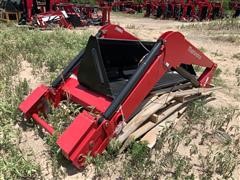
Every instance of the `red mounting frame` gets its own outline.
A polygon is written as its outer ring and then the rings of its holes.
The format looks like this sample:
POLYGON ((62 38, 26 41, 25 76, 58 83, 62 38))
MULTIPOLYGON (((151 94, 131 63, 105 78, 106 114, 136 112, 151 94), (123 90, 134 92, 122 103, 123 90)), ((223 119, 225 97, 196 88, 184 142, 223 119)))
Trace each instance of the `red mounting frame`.
MULTIPOLYGON (((181 64, 197 65, 205 67, 205 71, 199 76, 198 80, 200 87, 208 87, 217 65, 210 60, 206 56, 190 43, 189 43, 181 33, 169 31, 160 36, 158 39, 165 43, 157 51, 157 55, 148 68, 146 73, 143 74, 128 96, 124 100, 111 117, 110 119, 104 118, 102 122, 98 123, 99 117, 87 111, 87 106, 94 106, 96 112, 101 115, 105 113, 112 104, 114 100, 110 98, 92 91, 82 86, 74 76, 76 75, 76 67, 72 72, 73 75, 68 78, 57 87, 49 87, 42 85, 37 88, 20 104, 19 108, 24 114, 27 119, 32 118, 50 134, 54 134, 54 128, 48 123, 44 119, 40 118, 39 113, 46 113, 46 102, 51 102, 57 107, 61 101, 69 97, 71 101, 82 105, 86 109, 79 113, 70 125, 63 133, 58 135, 57 143, 65 156, 78 168, 82 167, 86 156, 89 155, 95 156, 103 151, 106 147, 111 139, 115 134, 115 130, 118 124, 123 120, 128 121, 131 116, 151 90, 159 79, 171 68, 177 69, 181 64)), ((99 38, 117 39, 138 40, 138 38, 125 31, 121 26, 109 24, 101 28, 98 34, 99 38)))

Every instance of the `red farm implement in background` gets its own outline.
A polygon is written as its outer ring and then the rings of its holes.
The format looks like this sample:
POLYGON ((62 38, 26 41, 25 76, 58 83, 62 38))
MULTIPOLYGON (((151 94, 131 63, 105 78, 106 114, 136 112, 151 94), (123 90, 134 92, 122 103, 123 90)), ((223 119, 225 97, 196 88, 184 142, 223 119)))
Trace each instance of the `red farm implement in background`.
POLYGON ((119 11, 131 14, 137 13, 141 13, 142 12, 144 7, 143 3, 134 1, 135 0, 117 0, 119 1, 115 1, 111 2, 112 8, 115 11, 119 11))
POLYGON ((108 4, 104 3, 104 4, 100 3, 97 5, 81 4, 77 4, 69 3, 69 0, 48 0, 44 1, 30 0, 22 0, 15 2, 11 0, 0 0, 0 11, 12 12, 16 12, 17 16, 16 20, 20 22, 18 23, 21 25, 27 24, 42 28, 43 29, 54 26, 58 26, 66 28, 86 26, 87 25, 104 25, 110 22, 110 14, 111 8, 108 4))
POLYGON ((134 115, 152 89, 156 88, 160 89, 190 82, 196 87, 203 87, 208 88, 209 86, 217 65, 208 58, 187 40, 181 33, 169 31, 164 33, 155 42, 143 41, 127 32, 121 27, 117 25, 109 24, 102 27, 96 35, 90 37, 86 46, 68 65, 58 77, 53 82, 50 86, 41 85, 37 88, 20 104, 19 109, 23 112, 25 119, 32 119, 37 123, 51 135, 58 134, 57 143, 62 152, 77 168, 83 167, 86 155, 95 156, 103 152, 112 138, 116 135, 117 131, 123 122, 129 121, 134 115), (77 114, 73 121, 65 119, 70 125, 61 132, 57 132, 48 119, 49 110, 52 107, 59 108, 66 100, 81 106, 82 110, 77 114), (194 70, 194 64, 204 68, 203 73, 197 76, 194 70))
POLYGON ((229 9, 233 10, 234 11, 233 16, 235 18, 240 16, 240 0, 231 0, 229 3, 229 9))
POLYGON ((61 3, 57 5, 57 8, 61 10, 61 11, 65 11, 69 19, 69 22, 75 27, 83 26, 88 25, 103 25, 109 23, 110 23, 110 7, 104 5, 100 7, 98 6, 89 5, 83 4, 61 3))
MULTIPOLYGON (((85 4, 76 4, 64 2, 55 2, 55 4, 50 6, 50 10, 45 12, 41 11, 34 16, 32 16, 32 14, 27 13, 27 20, 29 21, 33 21, 37 27, 38 26, 44 28, 48 27, 49 25, 56 24, 66 28, 77 27, 85 26, 90 25, 104 25, 108 23, 110 23, 110 15, 111 7, 101 4, 101 6, 85 4)), ((45 8, 41 8, 39 9, 43 9, 45 8)))
POLYGON ((189 0, 186 1, 182 0, 146 0, 145 3, 146 10, 145 17, 148 17, 152 15, 158 18, 166 19, 173 18, 177 20, 190 21, 196 20, 200 21, 205 20, 209 20, 223 17, 223 9, 221 3, 217 2, 210 2, 207 0, 195 0, 197 1, 189 0))

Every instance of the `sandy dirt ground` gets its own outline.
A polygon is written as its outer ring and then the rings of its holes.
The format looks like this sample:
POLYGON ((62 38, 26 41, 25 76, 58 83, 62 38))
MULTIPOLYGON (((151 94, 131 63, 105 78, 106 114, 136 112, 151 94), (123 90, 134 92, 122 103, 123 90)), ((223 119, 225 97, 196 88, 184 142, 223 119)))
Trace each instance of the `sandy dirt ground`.
MULTIPOLYGON (((237 85, 237 79, 235 75, 235 70, 237 66, 240 66, 240 59, 233 58, 233 54, 240 53, 240 46, 233 43, 227 42, 216 41, 211 38, 214 34, 210 34, 201 29, 182 28, 190 23, 181 22, 170 20, 157 20, 149 18, 139 18, 123 15, 125 16, 118 16, 113 14, 111 18, 112 22, 121 26, 141 39, 154 41, 158 39, 163 32, 170 31, 179 31, 184 34, 189 41, 198 48, 203 49, 208 57, 218 64, 218 67, 222 70, 221 77, 224 81, 224 87, 215 93, 216 100, 212 101, 211 104, 218 107, 223 106, 236 106, 240 107, 240 95, 239 88, 237 85)), ((47 152, 47 146, 42 139, 35 135, 34 131, 23 131, 23 135, 21 143, 21 147, 23 151, 32 152, 36 158, 35 161, 41 166, 43 179, 54 179, 52 175, 52 170, 50 158, 51 158, 47 152)), ((68 168, 62 168, 65 173, 64 179, 91 179, 94 177, 93 170, 91 166, 88 167, 87 175, 83 175, 83 173, 77 170, 72 166, 70 164, 68 168)), ((22 73, 22 78, 26 78, 31 82, 29 87, 34 88, 42 81, 31 78, 30 76, 25 76, 32 70, 27 63, 22 73)), ((98 27, 92 27, 88 28, 73 30, 81 33, 87 30, 94 34, 98 31, 98 27)), ((236 169, 234 176, 238 179, 240 176, 236 169)), ((240 119, 239 121, 236 123, 240 123, 240 119)))

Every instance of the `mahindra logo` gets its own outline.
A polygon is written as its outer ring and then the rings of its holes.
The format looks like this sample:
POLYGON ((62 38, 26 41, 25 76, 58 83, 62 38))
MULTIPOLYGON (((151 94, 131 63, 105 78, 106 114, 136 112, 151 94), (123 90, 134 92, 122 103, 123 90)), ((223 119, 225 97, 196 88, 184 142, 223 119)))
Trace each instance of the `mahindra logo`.
POLYGON ((120 27, 115 27, 115 30, 121 33, 123 33, 123 29, 119 28, 120 27))
POLYGON ((188 52, 189 52, 198 59, 201 60, 201 58, 202 58, 200 54, 199 54, 190 46, 189 45, 188 52))

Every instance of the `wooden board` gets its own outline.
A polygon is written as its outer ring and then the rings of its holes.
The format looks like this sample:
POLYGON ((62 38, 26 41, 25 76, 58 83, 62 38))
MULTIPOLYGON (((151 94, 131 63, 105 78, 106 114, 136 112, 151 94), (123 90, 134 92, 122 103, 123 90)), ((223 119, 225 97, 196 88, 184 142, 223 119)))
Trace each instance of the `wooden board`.
POLYGON ((173 96, 166 94, 160 97, 156 100, 147 106, 136 115, 123 129, 123 133, 121 134, 120 135, 117 139, 120 143, 122 143, 127 139, 129 135, 141 126, 149 117, 160 109, 164 107, 167 101, 168 103, 173 97, 173 96))
MULTIPOLYGON (((163 129, 163 125, 167 127, 170 123, 170 121, 174 122, 180 118, 178 117, 185 112, 187 104, 197 99, 209 97, 213 91, 220 88, 195 88, 191 89, 180 90, 173 92, 169 92, 162 95, 157 94, 153 95, 153 94, 146 98, 144 104, 139 112, 132 118, 130 122, 127 123, 120 134, 117 138, 120 144, 123 144, 120 152, 126 149, 125 148, 129 146, 132 141, 138 139, 142 136, 142 141, 149 141, 149 147, 151 148, 155 145, 159 131, 163 129)), ((178 86, 184 88, 188 88, 185 84, 184 86, 178 86)))
POLYGON ((157 141, 157 138, 160 133, 163 129, 165 129, 169 128, 172 124, 176 124, 182 116, 181 116, 182 114, 186 109, 186 106, 179 111, 178 112, 178 113, 173 115, 169 117, 164 121, 160 123, 155 127, 153 128, 143 136, 139 141, 146 142, 148 147, 151 148, 153 148, 157 141), (181 115, 179 115, 180 113, 181 115))
POLYGON ((213 91, 221 89, 221 87, 216 87, 212 88, 198 88, 190 89, 178 92, 176 92, 174 96, 175 98, 180 97, 188 96, 191 95, 195 95, 199 94, 199 95, 203 93, 213 92, 213 91))
POLYGON ((124 143, 120 151, 121 152, 127 148, 131 143, 132 141, 137 139, 142 136, 157 125, 165 119, 171 115, 173 115, 177 117, 177 109, 179 109, 182 105, 182 103, 176 103, 176 104, 169 108, 165 111, 159 115, 156 123, 154 123, 150 121, 145 124, 141 127, 137 129, 137 130, 130 134, 129 133, 126 133, 127 137, 126 136, 127 140, 124 143))
MULTIPOLYGON (((165 109, 163 109, 157 117, 154 121, 151 121, 150 117, 156 112, 151 109, 148 109, 142 112, 143 114, 139 113, 134 117, 137 117, 136 121, 132 122, 130 126, 125 126, 123 133, 116 139, 122 144, 123 144, 120 150, 120 152, 124 151, 131 143, 133 141, 143 136, 150 131, 155 128, 157 128, 143 139, 146 140, 149 138, 151 139, 148 139, 150 146, 150 147, 154 146, 156 137, 157 136, 156 132, 158 128, 158 124, 161 124, 164 120, 166 121, 169 117, 172 121, 175 119, 181 114, 183 113, 185 109, 184 110, 180 110, 181 108, 185 108, 186 104, 196 99, 207 97, 211 94, 211 92, 207 93, 204 93, 196 95, 188 96, 188 97, 185 102, 182 102, 172 101, 172 104, 168 104, 165 109), (146 116, 141 116, 144 115, 146 116)), ((172 97, 174 97, 173 94, 172 97)))
POLYGON ((179 90, 183 90, 189 88, 193 87, 192 86, 192 84, 190 83, 186 83, 184 84, 180 84, 173 87, 166 88, 158 90, 155 90, 151 92, 151 94, 160 95, 167 93, 173 92, 179 90))

